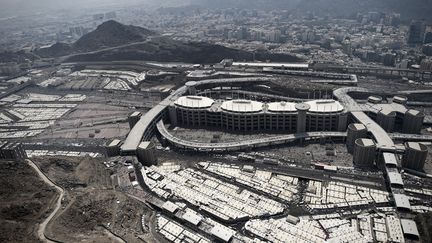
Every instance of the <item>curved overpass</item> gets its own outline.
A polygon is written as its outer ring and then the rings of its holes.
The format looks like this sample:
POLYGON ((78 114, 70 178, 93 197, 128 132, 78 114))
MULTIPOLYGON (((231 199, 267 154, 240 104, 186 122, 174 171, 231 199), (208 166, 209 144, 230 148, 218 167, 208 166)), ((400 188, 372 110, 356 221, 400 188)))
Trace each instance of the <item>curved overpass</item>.
MULTIPOLYGON (((274 136, 264 138, 245 140, 237 142, 215 143, 205 143, 189 141, 176 137, 168 131, 163 121, 161 119, 156 126, 158 133, 170 143, 176 147, 188 150, 200 151, 227 152, 237 151, 254 148, 259 148, 290 143, 300 139, 323 138, 321 137, 344 138, 347 136, 347 132, 311 132, 295 134, 290 134, 274 136)), ((395 133, 388 136, 391 138, 406 141, 427 141, 432 142, 432 135, 401 134, 395 133)))
POLYGON ((201 151, 212 151, 216 152, 235 151, 254 148, 258 148, 289 143, 301 139, 330 137, 339 138, 346 138, 346 132, 312 132, 293 134, 282 135, 263 138, 257 139, 245 140, 237 142, 215 143, 201 143, 184 140, 174 136, 167 130, 163 121, 162 120, 157 123, 157 129, 161 136, 168 140, 168 142, 179 148, 190 150, 201 151))

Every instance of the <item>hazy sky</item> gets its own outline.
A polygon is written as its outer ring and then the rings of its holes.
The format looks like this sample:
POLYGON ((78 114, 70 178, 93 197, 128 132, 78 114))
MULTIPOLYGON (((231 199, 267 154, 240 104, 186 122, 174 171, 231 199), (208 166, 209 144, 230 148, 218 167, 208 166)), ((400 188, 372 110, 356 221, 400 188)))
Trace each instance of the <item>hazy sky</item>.
POLYGON ((60 10, 76 10, 88 8, 92 8, 96 7, 101 8, 115 7, 119 8, 124 6, 137 5, 135 4, 149 5, 153 6, 162 4, 165 5, 177 4, 185 2, 186 4, 189 0, 184 1, 180 0, 0 0, 0 13, 4 16, 11 16, 25 14, 30 14, 33 12, 40 12, 60 10))

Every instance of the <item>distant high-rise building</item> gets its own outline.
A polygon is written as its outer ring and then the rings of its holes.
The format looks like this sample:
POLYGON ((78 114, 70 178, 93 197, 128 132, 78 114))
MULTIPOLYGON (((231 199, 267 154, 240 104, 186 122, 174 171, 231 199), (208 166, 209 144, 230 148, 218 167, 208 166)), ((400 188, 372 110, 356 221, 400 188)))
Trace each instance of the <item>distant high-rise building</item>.
POLYGON ((281 36, 281 32, 278 30, 273 30, 268 33, 268 41, 273 42, 280 42, 281 36))
POLYGON ((263 37, 263 33, 260 31, 254 30, 256 31, 251 32, 251 39, 257 41, 261 41, 263 37))
POLYGON ((422 21, 413 21, 410 26, 408 34, 408 44, 422 44, 424 40, 426 27, 425 23, 422 21))
POLYGON ((426 58, 422 60, 420 65, 420 69, 426 71, 432 71, 432 59, 430 58, 426 58))
POLYGON ((308 31, 303 32, 302 37, 302 41, 308 43, 313 42, 315 39, 315 33, 312 31, 308 30, 308 31))
POLYGON ((385 53, 382 58, 383 58, 383 64, 386 66, 394 66, 395 64, 396 59, 396 55, 392 53, 385 53))
POLYGON ((432 32, 428 32, 425 34, 424 43, 427 44, 432 43, 432 32))
POLYGON ((428 56, 432 56, 432 44, 426 44, 428 45, 424 45, 423 48, 423 53, 428 56))
POLYGON ((245 27, 241 27, 238 33, 238 39, 239 39, 243 40, 248 38, 249 36, 249 32, 247 28, 245 27))
POLYGON ((407 69, 410 65, 410 63, 408 59, 403 59, 399 62, 401 63, 398 63, 396 67, 399 68, 403 69, 407 69))

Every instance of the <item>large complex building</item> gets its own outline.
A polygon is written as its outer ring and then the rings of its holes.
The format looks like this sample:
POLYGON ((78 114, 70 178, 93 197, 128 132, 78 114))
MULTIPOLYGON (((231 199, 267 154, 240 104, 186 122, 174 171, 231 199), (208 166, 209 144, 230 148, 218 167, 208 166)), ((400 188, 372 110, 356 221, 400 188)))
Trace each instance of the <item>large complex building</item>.
POLYGON ((288 133, 299 133, 309 131, 345 131, 347 123, 347 114, 343 107, 338 101, 332 100, 316 100, 303 103, 296 103, 283 101, 279 102, 264 103, 259 101, 238 99, 240 100, 234 100, 216 101, 208 97, 194 96, 182 96, 175 101, 170 108, 170 119, 172 123, 187 126, 214 127, 235 131, 282 131, 288 133))

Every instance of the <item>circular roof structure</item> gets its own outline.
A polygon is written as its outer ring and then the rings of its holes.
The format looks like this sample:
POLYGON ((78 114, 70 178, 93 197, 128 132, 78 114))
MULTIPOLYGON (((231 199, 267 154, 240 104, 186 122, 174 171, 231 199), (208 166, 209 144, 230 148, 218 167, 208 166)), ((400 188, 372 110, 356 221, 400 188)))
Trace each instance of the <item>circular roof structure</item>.
POLYGON ((197 83, 196 81, 189 81, 185 83, 185 86, 190 87, 194 87, 198 84, 197 83))
POLYGON ((295 106, 296 110, 301 111, 307 111, 312 107, 308 104, 304 103, 297 103, 295 106))
POLYGON ((297 111, 296 108, 296 103, 281 101, 283 102, 278 102, 268 103, 268 111, 275 112, 293 112, 297 111))
POLYGON ((369 96, 368 98, 368 102, 371 103, 376 104, 381 103, 383 99, 381 98, 383 97, 372 95, 374 96, 369 96))
POLYGON ((313 101, 309 101, 305 103, 311 106, 310 110, 310 112, 319 113, 331 113, 340 112, 344 110, 344 108, 338 101, 332 100, 315 100, 313 101))
POLYGON ((199 109, 208 108, 212 106, 214 102, 214 100, 206 97, 200 96, 182 96, 175 101, 175 105, 182 107, 194 109, 199 109))
POLYGON ((405 96, 399 95, 397 95, 393 97, 393 102, 400 104, 406 104, 406 103, 408 100, 409 99, 405 96))
POLYGON ((233 100, 231 101, 226 101, 222 103, 221 108, 226 111, 242 113, 251 113, 258 112, 262 111, 263 107, 263 103, 257 101, 247 100, 233 100))

